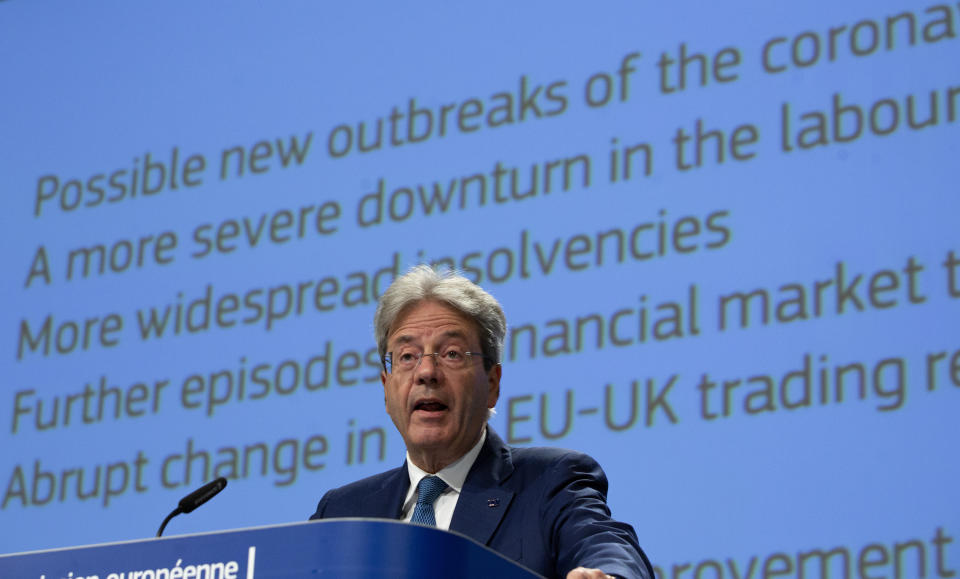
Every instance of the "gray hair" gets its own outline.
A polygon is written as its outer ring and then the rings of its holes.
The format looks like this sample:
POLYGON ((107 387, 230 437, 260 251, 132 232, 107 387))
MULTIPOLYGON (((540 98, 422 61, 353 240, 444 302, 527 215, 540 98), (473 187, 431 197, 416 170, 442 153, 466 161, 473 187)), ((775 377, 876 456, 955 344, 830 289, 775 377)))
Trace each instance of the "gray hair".
POLYGON ((478 326, 482 352, 488 359, 483 360, 486 371, 500 362, 506 331, 506 319, 502 308, 495 298, 482 288, 454 270, 446 269, 438 271, 426 265, 418 265, 396 279, 379 299, 374 319, 374 329, 381 361, 385 358, 387 351, 387 341, 392 325, 405 310, 421 302, 434 301, 450 306, 475 322, 478 326))

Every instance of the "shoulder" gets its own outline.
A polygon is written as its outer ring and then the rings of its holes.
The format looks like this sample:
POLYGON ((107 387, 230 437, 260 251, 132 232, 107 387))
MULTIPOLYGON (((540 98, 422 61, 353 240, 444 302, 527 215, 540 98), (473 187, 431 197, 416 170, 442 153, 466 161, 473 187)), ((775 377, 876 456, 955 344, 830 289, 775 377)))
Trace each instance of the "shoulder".
POLYGON ((389 503, 380 504, 385 497, 405 492, 409 480, 405 468, 401 467, 361 479, 339 487, 328 490, 319 501, 316 511, 310 518, 314 519, 359 516, 391 516, 389 503))
POLYGON ((372 475, 367 477, 330 490, 327 495, 347 496, 354 495, 360 495, 382 489, 386 485, 390 484, 399 478, 399 475, 407 473, 403 467, 399 467, 384 472, 372 475))
POLYGON ((488 428, 488 436, 486 445, 492 454, 509 463, 515 468, 522 469, 537 469, 550 468, 560 464, 580 464, 599 469, 599 464, 591 456, 578 451, 555 447, 516 447, 507 445, 492 428, 488 428))
POLYGON ((607 479, 599 464, 590 456, 584 453, 567 449, 552 447, 515 447, 507 445, 491 427, 488 431, 488 437, 485 450, 478 462, 479 469, 489 471, 495 481, 504 482, 509 486, 522 490, 529 496, 534 488, 542 489, 565 484, 577 479, 588 481, 588 486, 595 487, 605 496, 607 488, 607 479))
POLYGON ((548 447, 509 447, 515 466, 528 468, 535 467, 545 468, 554 466, 558 464, 578 464, 599 466, 596 460, 584 453, 578 451, 560 448, 548 447))
POLYGON ((602 492, 606 494, 607 484, 606 475, 597 461, 589 455, 582 452, 568 449, 552 447, 515 447, 503 445, 502 449, 503 455, 508 456, 515 475, 525 479, 533 478, 552 480, 567 480, 572 477, 591 479, 602 487, 602 492))
MULTIPOLYGON (((608 481, 605 473, 597 461, 588 454, 568 449, 541 447, 510 448, 514 470, 513 477, 524 486, 541 489, 545 500, 574 500, 589 496, 603 503, 606 499, 608 488, 608 481)), ((550 503, 542 503, 545 508, 550 503)))

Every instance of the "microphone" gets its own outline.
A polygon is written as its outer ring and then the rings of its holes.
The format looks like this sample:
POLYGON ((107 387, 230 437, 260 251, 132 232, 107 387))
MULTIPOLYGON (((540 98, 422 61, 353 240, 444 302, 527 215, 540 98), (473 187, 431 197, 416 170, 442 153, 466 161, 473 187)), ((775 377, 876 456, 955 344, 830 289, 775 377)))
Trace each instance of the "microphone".
POLYGON ((227 479, 223 477, 219 477, 197 489, 181 499, 178 504, 178 507, 171 512, 163 521, 157 532, 156 537, 160 537, 169 521, 175 516, 181 513, 189 513, 208 501, 225 488, 227 484, 227 479))
POLYGON ((182 513, 186 514, 191 512, 212 498, 226 487, 227 483, 227 478, 221 477, 206 484, 180 500, 178 506, 178 510, 182 513))

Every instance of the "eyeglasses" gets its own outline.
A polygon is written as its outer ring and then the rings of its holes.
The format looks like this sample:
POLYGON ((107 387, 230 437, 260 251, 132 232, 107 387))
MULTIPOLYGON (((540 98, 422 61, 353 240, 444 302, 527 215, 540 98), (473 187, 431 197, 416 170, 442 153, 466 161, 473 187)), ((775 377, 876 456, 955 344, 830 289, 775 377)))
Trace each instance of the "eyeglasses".
POLYGON ((451 370, 457 370, 465 368, 473 359, 494 360, 480 352, 463 351, 456 348, 447 348, 442 351, 428 354, 411 350, 396 353, 391 352, 387 353, 384 359, 384 366, 388 374, 409 372, 415 370, 420 364, 424 357, 432 357, 435 364, 451 370))

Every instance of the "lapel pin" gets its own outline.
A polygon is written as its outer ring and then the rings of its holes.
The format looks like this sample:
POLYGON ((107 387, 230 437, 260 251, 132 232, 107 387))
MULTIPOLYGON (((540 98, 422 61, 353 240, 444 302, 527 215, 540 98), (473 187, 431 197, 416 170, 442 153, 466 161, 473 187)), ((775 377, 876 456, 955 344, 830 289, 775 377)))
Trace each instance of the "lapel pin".
POLYGON ((492 499, 488 499, 487 506, 491 508, 494 508, 500 505, 500 498, 490 498, 492 499))

